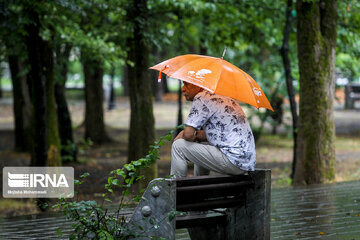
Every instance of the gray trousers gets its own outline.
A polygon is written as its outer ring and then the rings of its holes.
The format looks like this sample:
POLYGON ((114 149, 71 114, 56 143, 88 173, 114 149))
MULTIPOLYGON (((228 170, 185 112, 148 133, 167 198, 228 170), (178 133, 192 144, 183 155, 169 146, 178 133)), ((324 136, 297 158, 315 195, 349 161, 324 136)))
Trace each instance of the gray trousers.
POLYGON ((188 165, 187 161, 194 162, 194 175, 197 176, 204 175, 208 175, 210 171, 212 171, 223 174, 236 175, 242 174, 246 172, 232 164, 224 154, 216 147, 211 145, 194 142, 190 142, 183 139, 178 139, 173 143, 172 148, 171 170, 170 174, 175 178, 182 177, 187 177, 188 165))

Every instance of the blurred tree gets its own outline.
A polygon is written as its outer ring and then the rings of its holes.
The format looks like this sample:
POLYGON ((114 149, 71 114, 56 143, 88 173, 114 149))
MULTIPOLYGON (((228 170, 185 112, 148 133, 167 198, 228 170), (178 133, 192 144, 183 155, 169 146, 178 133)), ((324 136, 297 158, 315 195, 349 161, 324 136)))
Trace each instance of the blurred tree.
POLYGON ((128 71, 127 66, 126 64, 123 68, 123 77, 121 81, 123 89, 123 96, 129 96, 128 77, 128 71))
POLYGON ((335 153, 334 138, 335 132, 333 112, 334 88, 335 84, 334 80, 337 19, 337 5, 336 0, 322 1, 307 1, 297 0, 297 13, 298 17, 297 28, 298 51, 300 78, 300 107, 297 158, 297 163, 294 178, 294 185, 321 183, 334 179, 335 175, 334 165, 335 163, 335 153))
POLYGON ((84 74, 85 84, 85 100, 86 104, 85 113, 85 137, 90 139, 97 144, 101 144, 105 142, 109 142, 110 139, 105 129, 104 115, 103 110, 103 82, 104 68, 103 63, 101 59, 97 59, 90 56, 82 53, 82 61, 84 74))
POLYGON ((9 66, 10 70, 13 89, 13 106, 14 110, 15 130, 15 149, 22 151, 31 151, 32 147, 33 140, 32 123, 32 117, 33 107, 31 101, 29 88, 27 82, 27 74, 25 74, 25 65, 21 59, 20 55, 14 54, 9 54, 8 59, 9 66))
MULTIPOLYGON (((295 92, 293 84, 293 79, 292 75, 291 64, 289 54, 290 49, 289 48, 289 43, 291 30, 293 19, 292 12, 293 14, 293 0, 287 0, 287 4, 285 14, 286 17, 285 22, 282 45, 280 49, 280 54, 281 54, 284 66, 285 77, 288 96, 289 97, 290 107, 292 118, 292 128, 294 145, 293 148, 293 155, 292 166, 291 179, 293 179, 295 171, 297 155, 296 156, 297 142, 297 131, 298 123, 297 104, 295 100, 295 92)), ((276 112, 278 106, 272 105, 276 112)), ((280 124, 281 122, 281 118, 278 122, 280 124)))
POLYGON ((1 21, 0 36, 1 34, 2 43, 7 47, 4 50, 4 55, 7 59, 9 66, 11 76, 13 92, 12 96, 13 98, 13 103, 15 134, 15 149, 19 151, 31 151, 33 142, 32 121, 32 114, 33 112, 31 98, 31 88, 28 84, 29 80, 28 76, 29 70, 27 59, 25 40, 21 33, 24 29, 24 18, 22 18, 23 21, 19 21, 19 16, 21 13, 21 8, 12 1, 8 1, 4 6, 3 11, 0 12, 1 21))
POLYGON ((124 5, 126 1, 110 0, 111 1, 103 0, 81 0, 76 5, 79 9, 80 19, 77 20, 76 27, 70 31, 63 29, 70 38, 75 40, 75 45, 81 49, 81 60, 83 64, 83 69, 85 81, 85 99, 86 103, 85 118, 85 138, 89 138, 93 141, 99 144, 106 142, 111 141, 105 129, 104 115, 103 110, 103 76, 106 70, 110 70, 116 66, 121 67, 124 65, 125 51, 124 52, 126 35, 125 14, 124 5))
POLYGON ((77 148, 74 141, 73 136, 72 124, 67 102, 65 94, 65 86, 67 79, 69 59, 72 45, 68 43, 62 44, 57 44, 55 48, 55 78, 56 76, 55 85, 55 96, 57 108, 58 121, 59 125, 59 133, 61 144, 61 155, 63 161, 76 161, 77 157, 77 148))
MULTIPOLYGON (((86 46, 82 46, 81 51, 81 61, 83 65, 83 69, 85 84, 85 138, 88 139, 98 144, 102 144, 111 140, 106 132, 105 127, 103 105, 104 100, 103 79, 105 68, 103 56, 93 49, 86 46)), ((80 25, 84 32, 88 35, 93 34, 97 36, 104 34, 109 30, 107 19, 108 14, 107 12, 108 4, 102 1, 85 1, 81 4, 84 17, 81 18, 80 25)))
MULTIPOLYGON (((49 108, 54 106, 52 100, 52 99, 47 100, 47 96, 51 98, 51 91, 46 89, 53 83, 52 75, 53 65, 51 57, 51 52, 50 43, 42 38, 40 35, 40 30, 41 22, 40 16, 43 16, 43 12, 39 11, 42 9, 38 4, 42 3, 32 3, 24 6, 29 17, 32 21, 25 26, 25 29, 27 33, 26 40, 29 62, 31 67, 29 77, 30 77, 33 94, 34 118, 34 150, 32 156, 32 166, 47 166, 50 159, 49 164, 60 165, 60 147, 59 141, 56 147, 54 143, 47 142, 50 140, 49 133, 49 124, 48 120, 50 119, 49 108), (46 105, 50 103, 50 106, 46 105)), ((51 130, 54 130, 51 123, 51 130)), ((55 131, 58 131, 56 127, 55 131)))
POLYGON ((51 41, 53 30, 49 27, 47 17, 51 14, 52 8, 44 1, 7 1, 4 7, 3 15, 4 19, 3 23, 4 27, 0 33, 7 38, 7 51, 12 74, 13 82, 20 85, 14 87, 15 97, 21 97, 14 102, 16 122, 18 130, 16 130, 16 138, 25 136, 27 131, 24 129, 29 121, 25 119, 28 108, 23 101, 29 102, 26 98, 27 92, 24 84, 23 71, 28 67, 21 67, 25 62, 30 68, 27 82, 30 88, 33 105, 33 113, 32 128, 33 138, 32 165, 44 166, 47 165, 54 166, 61 165, 60 152, 60 143, 58 133, 58 129, 54 90, 53 55, 51 41), (17 132, 22 130, 24 131, 22 136, 17 132))
POLYGON ((0 100, 3 96, 2 83, 2 71, 3 71, 1 67, 0 68, 0 100))
POLYGON ((271 101, 271 106, 273 107, 274 111, 275 112, 270 112, 270 116, 273 120, 272 127, 272 134, 275 135, 277 134, 277 128, 283 121, 283 107, 284 97, 280 94, 278 94, 272 98, 271 101))
POLYGON ((113 66, 110 71, 110 77, 109 92, 108 106, 108 110, 113 110, 115 108, 116 104, 115 100, 116 100, 114 85, 115 77, 115 69, 113 66))
MULTIPOLYGON (((128 52, 127 71, 131 111, 130 128, 128 148, 128 162, 136 160, 144 156, 148 153, 149 147, 155 139, 154 119, 152 102, 151 79, 148 72, 149 62, 149 40, 147 36, 149 25, 147 0, 133 0, 128 3, 127 9, 127 22, 131 27, 130 29, 131 33, 126 40, 128 52)), ((146 186, 148 182, 157 177, 157 163, 144 172, 145 180, 144 186, 146 186)))
POLYGON ((0 40, 0 100, 3 96, 2 83, 3 69, 4 71, 2 64, 4 61, 5 63, 5 49, 4 42, 0 40))
MULTIPOLYGON (((184 11, 179 11, 175 12, 177 16, 179 25, 178 29, 179 35, 177 46, 179 52, 181 53, 185 51, 185 45, 184 41, 185 31, 185 25, 183 17, 184 11)), ((178 86, 178 109, 177 126, 183 124, 182 103, 182 81, 179 81, 178 86)), ((181 133, 181 129, 178 129, 176 133, 177 134, 181 133)))

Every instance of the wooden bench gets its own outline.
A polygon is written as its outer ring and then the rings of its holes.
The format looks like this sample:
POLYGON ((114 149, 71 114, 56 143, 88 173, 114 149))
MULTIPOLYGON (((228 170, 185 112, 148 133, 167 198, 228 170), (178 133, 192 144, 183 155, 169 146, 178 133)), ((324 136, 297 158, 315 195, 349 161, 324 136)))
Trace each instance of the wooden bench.
POLYGON ((174 179, 154 179, 148 186, 139 204, 135 210, 129 224, 134 231, 139 231, 139 229, 144 229, 144 238, 136 237, 136 239, 149 239, 149 236, 158 238, 175 239, 175 230, 181 228, 187 228, 191 239, 215 239, 228 240, 244 239, 248 240, 255 239, 270 239, 270 194, 271 174, 270 170, 264 170, 259 169, 246 175, 233 176, 223 175, 215 175, 174 179), (174 209, 177 213, 175 218, 169 217, 175 214, 174 209))
POLYGON ((354 103, 356 100, 360 100, 360 83, 350 83, 345 86, 345 98, 346 96, 345 103, 345 108, 348 109, 353 109, 354 107, 354 103))

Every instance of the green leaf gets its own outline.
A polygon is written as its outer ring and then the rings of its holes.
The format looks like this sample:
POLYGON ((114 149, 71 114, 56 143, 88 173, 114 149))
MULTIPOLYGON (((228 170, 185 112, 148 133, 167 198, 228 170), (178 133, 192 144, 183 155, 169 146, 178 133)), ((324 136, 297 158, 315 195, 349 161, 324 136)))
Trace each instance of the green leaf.
POLYGON ((121 176, 125 178, 126 176, 126 174, 124 170, 122 169, 118 169, 117 171, 116 169, 116 174, 121 176))
POLYGON ((133 197, 133 201, 138 202, 141 200, 141 195, 137 195, 133 197))
POLYGON ((108 180, 108 184, 112 184, 112 182, 115 177, 109 177, 108 180))
POLYGON ((128 196, 130 193, 131 192, 127 189, 125 190, 123 190, 122 193, 124 196, 128 196))
POLYGON ((112 182, 112 184, 117 186, 121 186, 121 183, 119 179, 113 179, 112 182))
POLYGON ((74 185, 81 185, 83 182, 75 179, 74 181, 74 185))
POLYGON ((89 176, 90 175, 87 171, 86 173, 84 173, 79 177, 81 178, 85 178, 89 176))
POLYGON ((141 166, 142 163, 139 161, 135 161, 132 163, 136 166, 141 166))
POLYGON ((166 140, 171 141, 172 140, 172 136, 173 135, 169 134, 165 137, 166 140))
POLYGON ((126 169, 129 171, 133 170, 136 168, 131 164, 125 164, 124 167, 126 169))

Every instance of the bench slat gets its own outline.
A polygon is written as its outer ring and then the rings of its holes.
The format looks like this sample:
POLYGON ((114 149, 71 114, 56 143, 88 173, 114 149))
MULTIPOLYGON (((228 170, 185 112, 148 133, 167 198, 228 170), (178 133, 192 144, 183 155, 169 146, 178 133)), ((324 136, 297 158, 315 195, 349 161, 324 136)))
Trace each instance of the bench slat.
POLYGON ((181 187, 199 185, 203 185, 216 183, 217 184, 231 182, 237 182, 242 181, 251 180, 251 177, 248 175, 210 175, 206 176, 200 176, 188 178, 177 178, 176 181, 176 185, 177 187, 181 187))
POLYGON ((244 181, 242 182, 225 183, 213 184, 200 185, 190 186, 186 186, 176 187, 178 188, 176 190, 177 194, 182 194, 195 192, 200 191, 209 191, 217 189, 232 189, 237 188, 249 187, 253 185, 253 182, 251 181, 244 181))
POLYGON ((210 200, 211 202, 214 198, 218 198, 227 199, 237 197, 243 197, 243 195, 248 189, 253 187, 253 183, 249 181, 242 182, 214 184, 194 186, 179 187, 176 192, 177 196, 177 205, 194 204, 198 203, 203 204, 210 200))
POLYGON ((181 216, 176 216, 176 229, 186 228, 190 228, 196 226, 200 226, 209 227, 217 225, 225 225, 227 216, 224 214, 219 214, 214 214, 213 215, 207 214, 189 215, 181 216))
POLYGON ((244 205, 245 201, 245 199, 241 197, 237 198, 224 198, 209 200, 202 202, 195 202, 191 203, 177 204, 177 207, 176 207, 178 211, 201 211, 214 209, 219 208, 226 208, 240 206, 244 205))

